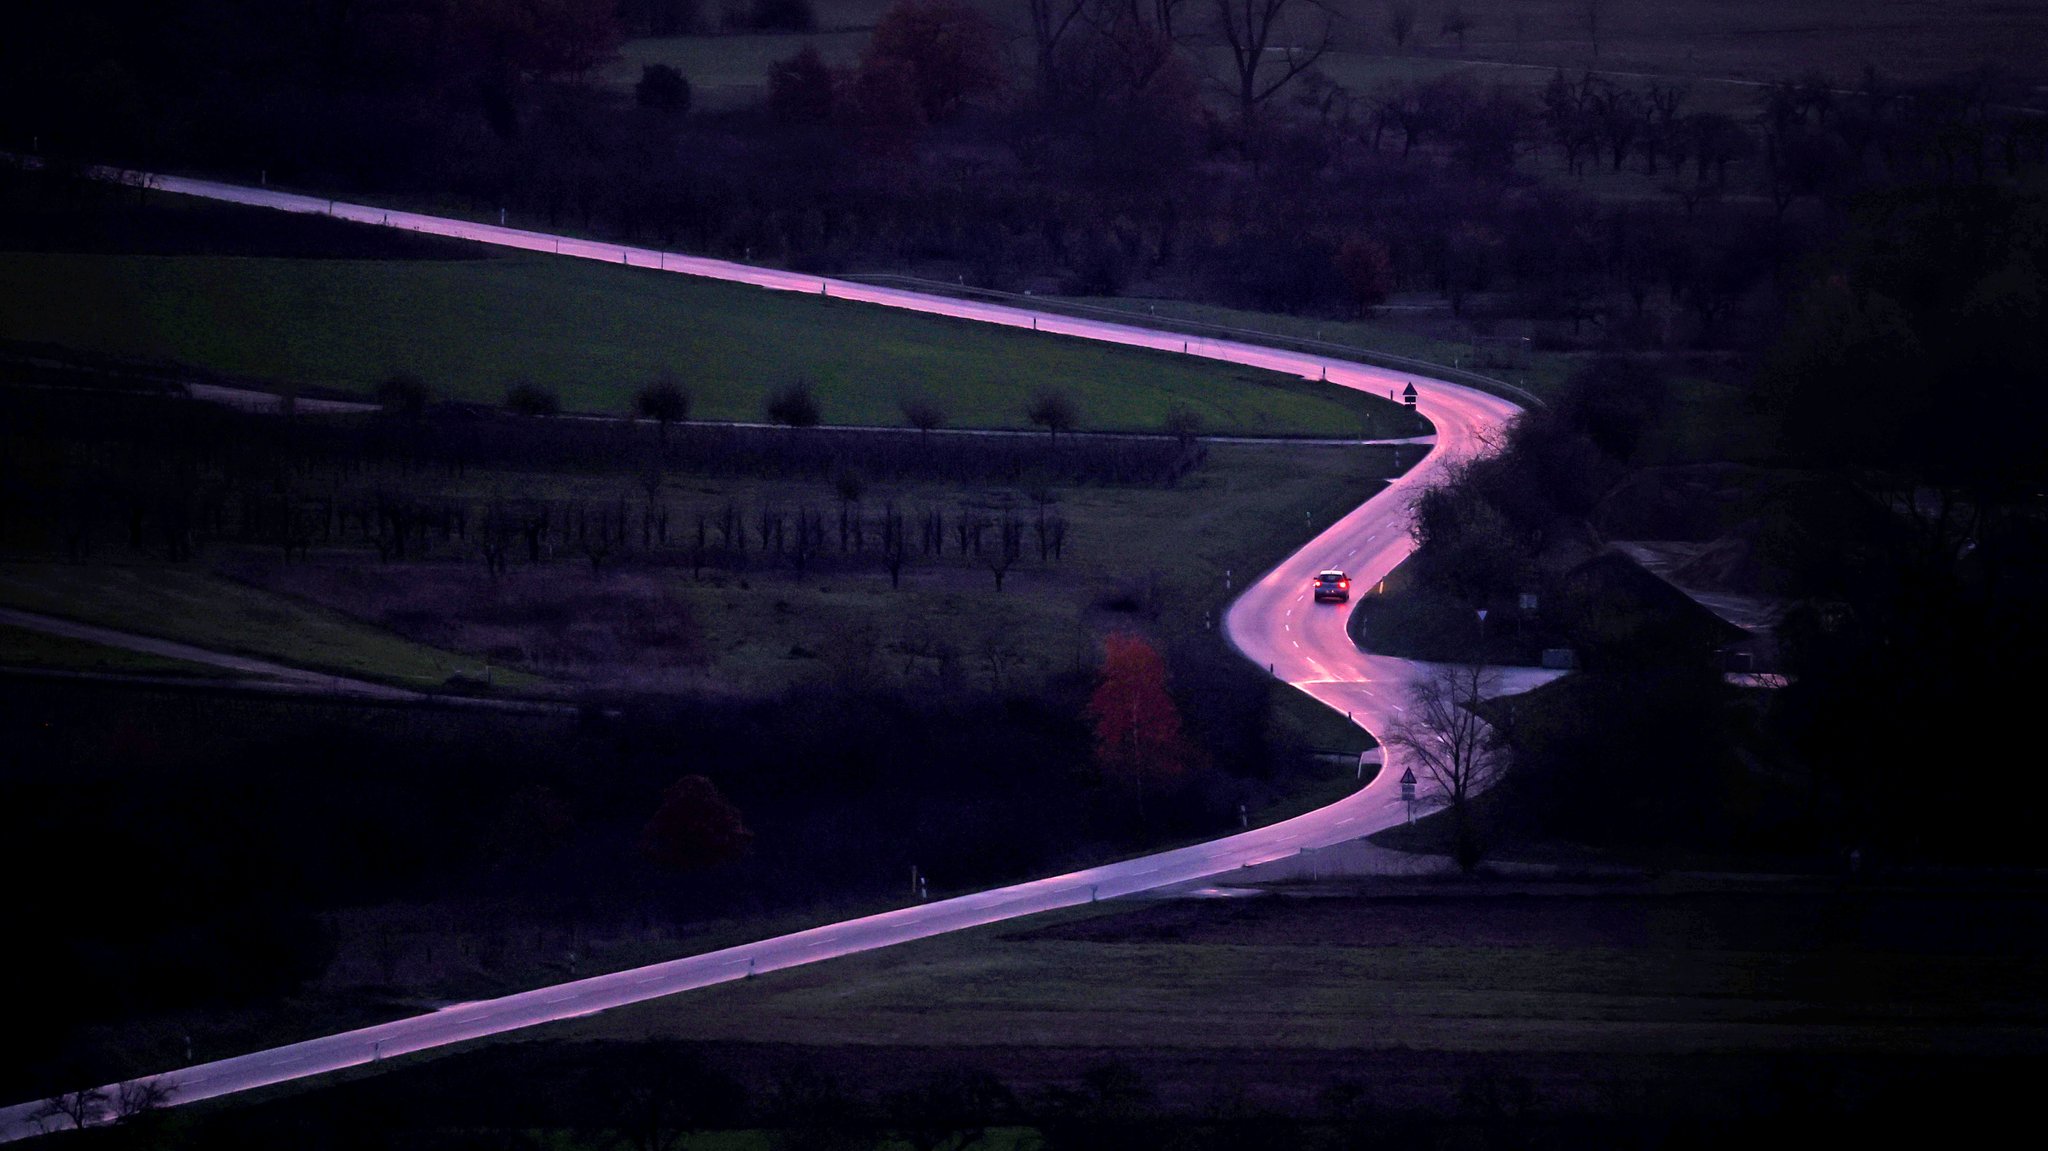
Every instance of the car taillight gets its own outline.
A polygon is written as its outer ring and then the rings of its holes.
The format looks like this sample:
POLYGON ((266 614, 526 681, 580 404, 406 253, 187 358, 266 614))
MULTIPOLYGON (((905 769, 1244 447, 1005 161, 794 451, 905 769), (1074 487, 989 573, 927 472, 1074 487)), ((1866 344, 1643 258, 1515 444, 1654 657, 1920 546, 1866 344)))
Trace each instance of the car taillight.
POLYGON ((1343 581, 1339 581, 1339 587, 1344 588, 1348 588, 1348 579, 1343 581))

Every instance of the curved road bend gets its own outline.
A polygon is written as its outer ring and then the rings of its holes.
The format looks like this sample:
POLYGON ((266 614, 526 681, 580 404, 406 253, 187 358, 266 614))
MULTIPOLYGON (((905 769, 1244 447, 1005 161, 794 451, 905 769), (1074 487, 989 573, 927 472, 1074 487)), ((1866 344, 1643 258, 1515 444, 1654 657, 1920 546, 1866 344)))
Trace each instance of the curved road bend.
MULTIPOLYGON (((1407 528, 1412 494, 1448 468, 1481 450, 1492 433, 1519 410, 1509 401, 1467 388, 1325 357, 961 300, 619 246, 215 183, 163 177, 151 185, 167 191, 294 211, 311 212, 476 241, 585 257, 788 290, 818 292, 877 304, 1116 343, 1186 352, 1381 392, 1416 383, 1422 411, 1438 428, 1437 446, 1422 463, 1308 543, 1247 589, 1226 613, 1226 634, 1246 656, 1370 730, 1382 731, 1398 711, 1413 665, 1356 651, 1345 632, 1346 609, 1312 603, 1308 581, 1322 567, 1343 567, 1361 589, 1381 579, 1413 549, 1407 528)), ((165 1072, 156 1077, 174 1104, 201 1100, 592 1013, 745 977, 1097 900, 1173 886, 1370 834, 1404 820, 1392 761, 1371 785, 1334 804, 1282 822, 1176 850, 860 918, 672 961, 466 1004, 361 1029, 165 1072)), ((0 1141, 36 1134, 33 1103, 0 1109, 0 1141)))

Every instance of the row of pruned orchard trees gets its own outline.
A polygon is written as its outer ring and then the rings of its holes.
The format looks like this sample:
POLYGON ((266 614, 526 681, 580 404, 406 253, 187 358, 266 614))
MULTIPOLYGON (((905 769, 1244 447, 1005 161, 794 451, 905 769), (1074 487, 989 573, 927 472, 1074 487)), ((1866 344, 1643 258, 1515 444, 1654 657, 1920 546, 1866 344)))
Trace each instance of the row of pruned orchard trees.
POLYGON ((1190 438, 1001 436, 689 426, 658 429, 615 422, 535 420, 498 415, 314 420, 257 416, 176 399, 12 390, 0 393, 9 449, 0 460, 0 548, 81 562, 114 552, 183 562, 210 542, 275 548, 292 560, 326 548, 373 548, 381 561, 475 556, 498 574, 517 564, 580 556, 598 570, 628 557, 735 571, 783 562, 795 567, 882 565, 897 579, 907 563, 956 559, 1001 572, 1027 557, 1056 562, 1070 531, 1056 491, 1076 483, 1170 485, 1203 460, 1205 448, 1190 438), (677 501, 678 479, 759 478, 766 486, 718 500, 677 501))
POLYGON ((441 529, 444 556, 471 552, 496 576, 506 575, 516 563, 541 564, 562 557, 581 558, 597 573, 619 562, 688 564, 696 576, 709 569, 739 572, 785 568, 800 576, 816 571, 885 570, 896 587, 912 564, 967 566, 988 569, 999 592, 1012 568, 1028 561, 1051 565, 1064 559, 1071 527, 1051 491, 1037 488, 1026 502, 1007 494, 954 504, 841 498, 834 504, 804 500, 743 502, 736 498, 677 509, 664 502, 637 502, 623 495, 610 502, 521 498, 495 499, 455 515, 416 521, 458 525, 457 539, 441 529), (460 531, 474 516, 474 530, 460 531))

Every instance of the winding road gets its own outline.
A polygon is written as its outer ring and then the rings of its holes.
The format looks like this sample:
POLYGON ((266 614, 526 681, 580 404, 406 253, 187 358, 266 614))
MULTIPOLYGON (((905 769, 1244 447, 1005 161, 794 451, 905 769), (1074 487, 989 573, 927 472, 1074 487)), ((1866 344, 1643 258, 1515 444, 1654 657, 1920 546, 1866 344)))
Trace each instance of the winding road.
MULTIPOLYGON (((1245 656, 1371 731, 1383 731, 1398 713, 1417 668, 1406 661, 1360 653, 1346 634, 1344 606, 1314 604, 1309 581, 1323 567, 1342 567, 1362 589, 1384 577, 1413 550, 1408 530, 1410 500, 1419 489, 1477 452, 1519 408, 1507 400, 1461 386, 1320 356, 774 270, 206 181, 151 176, 151 188, 287 211, 310 212, 455 238, 853 300, 1126 345, 1172 350, 1383 393, 1416 384, 1421 412, 1437 427, 1436 446, 1421 463, 1254 582, 1227 610, 1228 638, 1245 656)), ((1327 807, 1284 821, 1197 845, 801 931, 723 950, 448 1008, 424 1015, 161 1073, 153 1078, 173 1104, 196 1101, 605 1010, 745 977, 1079 904, 1188 883, 1383 830, 1407 817, 1398 796, 1399 758, 1389 749, 1389 762, 1371 785, 1327 807)), ((0 1109, 0 1141, 20 1138, 69 1121, 37 1120, 38 1103, 0 1109)), ((1555 673, 1536 672, 1500 686, 1503 693, 1524 689, 1555 673)), ((109 1116, 120 1085, 109 1085, 99 1117, 109 1116)))

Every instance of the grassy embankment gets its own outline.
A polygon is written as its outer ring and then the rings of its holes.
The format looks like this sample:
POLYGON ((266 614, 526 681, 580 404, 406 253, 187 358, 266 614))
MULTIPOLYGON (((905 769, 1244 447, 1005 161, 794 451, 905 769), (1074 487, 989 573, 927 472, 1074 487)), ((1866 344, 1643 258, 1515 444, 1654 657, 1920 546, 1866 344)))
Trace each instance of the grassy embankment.
POLYGON ((420 375, 437 397, 498 404, 511 381, 526 380, 557 391, 567 410, 624 414, 636 390, 667 370, 691 391, 693 419, 759 420, 769 391, 800 378, 814 382, 825 422, 903 427, 898 400, 916 392, 936 397, 954 427, 1029 428, 1026 409, 1041 388, 1063 389, 1079 409, 1078 429, 1156 431, 1174 404, 1185 404, 1215 433, 1355 436, 1364 412, 1381 410, 1354 392, 1273 373, 867 306, 544 256, 461 260, 364 261, 14 253, 0 255, 0 293, 16 303, 0 316, 0 338, 58 344, 90 353, 172 361, 232 376, 365 396, 397 370, 420 375))
MULTIPOLYGON (((998 593, 989 570, 958 558, 912 560, 896 589, 872 557, 839 571, 829 555, 807 574, 765 556, 747 571, 708 571, 698 580, 673 548, 651 567, 639 561, 598 576, 574 556, 535 566, 520 564, 496 582, 461 549, 428 563, 382 564, 365 545, 322 553, 311 563, 278 564, 273 550, 217 545, 196 564, 165 564, 139 559, 81 565, 20 557, 0 564, 0 603, 203 647, 412 687, 433 687, 459 671, 475 675, 495 648, 497 686, 514 691, 541 686, 508 663, 577 681, 605 669, 558 654, 564 617, 617 635, 575 637, 574 651, 614 651, 621 665, 635 663, 636 636, 657 616, 683 627, 688 651, 661 687, 709 687, 742 695, 771 694, 848 671, 834 637, 855 637, 883 681, 916 679, 888 650, 950 650, 966 678, 1033 681, 1091 663, 1097 635, 1120 626, 1177 636, 1205 631, 1226 601, 1221 574, 1260 571, 1374 491, 1394 466, 1392 450, 1218 445, 1209 463, 1173 489, 1086 487, 1062 490, 1058 507, 1070 526, 1065 559, 1042 563, 1029 548, 998 593), (989 648, 1000 647, 1002 668, 985 668, 989 648)), ((715 515, 730 501, 748 513, 765 506, 837 510, 830 485, 671 477, 666 496, 678 537, 691 531, 693 512, 715 515)), ((625 477, 473 475, 442 492, 434 479, 415 477, 422 498, 506 489, 605 504, 635 487, 625 477)), ((894 498, 908 511, 999 497, 1031 507, 1015 493, 908 486, 868 493, 868 508, 894 498)), ((1320 710, 1282 691, 1289 713, 1320 710)))
POLYGON ((0 625, 0 667, 24 667, 76 672, 130 675, 212 677, 233 674, 223 669, 172 658, 163 657, 7 625, 0 625))
MULTIPOLYGON (((206 648, 418 689, 441 685, 458 672, 480 674, 479 658, 417 644, 305 602, 251 588, 199 568, 163 564, 79 565, 19 560, 0 562, 0 604, 206 648)), ((22 647, 23 662, 33 666, 71 666, 72 652, 53 643, 22 647)), ((515 691, 540 686, 539 678, 507 669, 493 674, 498 686, 515 691)), ((150 657, 124 653, 125 657, 104 670, 156 674, 150 657)))
MULTIPOLYGON (((1416 430, 1410 415, 1378 398, 1265 372, 816 299, 543 257, 452 259, 491 252, 373 229, 163 196, 113 200, 71 216, 9 186, 9 218, 31 224, 1 231, 0 253, 0 282, 21 305, 0 316, 0 338, 183 364, 275 385, 365 393, 392 369, 417 371, 440 396, 496 402, 514 377, 559 389, 568 408, 622 412, 633 389, 668 367, 694 392, 694 417, 757 419, 765 390, 800 375, 816 381, 826 420, 900 425, 899 397, 915 390, 936 396, 953 426, 1025 427, 1024 404, 1040 386, 1061 386, 1076 400, 1081 428, 1155 428, 1171 405, 1185 403, 1214 431, 1355 435, 1365 420, 1393 434, 1416 430)), ((625 590, 658 610, 679 594, 703 630, 702 678, 744 690, 774 690, 809 674, 800 652, 820 653, 818 637, 855 622, 888 642, 913 630, 969 654, 993 632, 1015 631, 1039 669, 1074 661, 1077 618, 1124 585, 1145 581, 1185 628, 1217 608, 1222 570, 1257 571, 1413 458, 1231 447, 1174 492, 1091 487, 1057 493, 1073 531, 1068 557, 1050 568, 1023 562, 1000 598, 976 566, 911 567, 900 595, 874 570, 802 581, 770 570, 696 583, 665 572, 625 590)), ((17 563, 0 583, 0 601, 193 643, 419 687, 478 664, 490 645, 466 645, 460 628, 428 635, 415 611, 410 644, 346 618, 183 568, 81 569, 17 563)), ((407 469, 374 481, 416 497, 487 499, 494 494, 644 500, 632 475, 473 474, 461 483, 407 469)), ((837 512, 830 486, 675 476, 662 494, 685 531, 693 509, 807 504, 837 512)), ((367 569, 351 597, 289 571, 260 578, 382 623, 391 580, 416 582, 420 569, 367 569)), ((927 485, 867 491, 867 507, 1019 502, 1023 493, 927 485)), ((586 600, 594 593, 571 558, 538 579, 516 570, 508 594, 586 600)), ((246 556, 215 547, 206 558, 247 575, 246 556)), ((433 578, 461 583, 472 573, 440 567, 433 578)))
POLYGON ((548 1132, 557 1147, 596 1146, 607 1117, 602 1092, 682 1053, 694 1075, 729 1076, 763 1112, 694 1146, 770 1146, 773 1127, 803 1121, 776 1102, 794 1067, 827 1084, 851 1146, 884 1147, 916 1112, 901 1101, 946 1070, 986 1070, 1025 1103, 1022 1116, 980 1116, 1028 1125, 1058 1111, 1051 1096, 1091 1067, 1121 1066, 1130 1093, 1107 1122, 1334 1124, 1369 1122, 1369 1130, 1513 1130, 1542 1147, 1639 1134, 1650 1147, 1670 1123, 1761 1124, 1927 1114, 1961 1096, 1996 1107, 1995 1084, 2040 1068, 2048 1041, 2037 954, 2048 924, 2048 902, 2030 888, 1945 890, 1673 881, 1619 886, 1410 883, 1289 898, 1090 907, 786 971, 571 1022, 466 1054, 417 1057, 377 1074, 284 1089, 254 1106, 193 1108, 186 1121, 275 1133, 373 1114, 383 1130, 430 1126, 445 1137, 512 1125, 548 1132), (514 1109, 503 1103, 512 1083, 533 1085, 514 1109))
POLYGON ((1111 1047, 1142 1051, 1218 1047, 1331 1050, 1386 1048, 1474 1052, 1941 1052, 1999 1033, 2013 1046, 2048 1052, 2036 961, 2002 943, 2011 935, 2040 938, 2048 911, 2035 896, 1976 892, 1951 902, 1908 891, 1842 893, 1828 887, 1758 888, 1723 882, 1696 889, 1476 886, 1417 881, 1321 898, 1173 902, 1071 914, 937 939, 707 990, 699 995, 641 1005, 559 1028, 554 1038, 671 1038, 834 1045, 1111 1047))
POLYGON ((1113 297, 1097 297, 1078 300, 1088 305, 1132 313, 1136 323, 1155 318, 1217 325, 1281 338, 1320 341, 1383 352, 1466 369, 1547 395, 1566 379, 1583 358, 1556 352, 1532 351, 1521 345, 1476 343, 1423 329, 1420 324, 1382 316, 1368 319, 1338 320, 1260 312, 1175 300, 1153 300, 1113 297))
MULTIPOLYGON (((1173 488, 1081 486, 1058 489, 1054 508, 1070 525, 1064 558, 1040 561, 1031 540, 998 593, 989 568, 950 549, 943 559, 914 554, 894 588, 873 551, 856 558, 836 551, 837 501, 830 484, 705 477, 670 477, 662 498, 672 517, 672 540, 691 536, 699 513, 713 520, 730 504, 747 516, 764 507, 820 510, 827 518, 833 547, 801 573, 787 559, 757 554, 740 571, 709 569, 694 579, 675 542, 652 567, 631 560, 617 573, 597 577, 574 557, 535 567, 519 565, 499 584, 487 580, 480 564, 377 565, 368 555, 344 553, 325 563, 280 565, 258 559, 240 568, 248 579, 404 630, 427 621, 455 628, 443 642, 468 647, 521 603, 589 604, 611 599, 647 612, 670 611, 692 631, 688 676, 742 695, 768 694, 845 670, 835 638, 856 637, 872 652, 949 648, 977 683, 992 674, 982 664, 991 643, 1004 647, 1005 677, 1031 681, 1092 664, 1098 634, 1118 627, 1182 636, 1212 627, 1227 597, 1223 573, 1234 572, 1237 587, 1364 499, 1417 456, 1415 449, 1346 448, 1215 445, 1208 463, 1173 488)), ((602 506, 637 489, 624 477, 492 474, 468 476, 447 491, 478 498, 509 489, 602 506)), ((952 515, 961 504, 1012 506, 1028 523, 1034 506, 1015 490, 930 484, 874 485, 862 498, 867 515, 891 501, 913 518, 928 507, 952 515)), ((861 677, 914 683, 916 676, 882 654, 861 677)))

